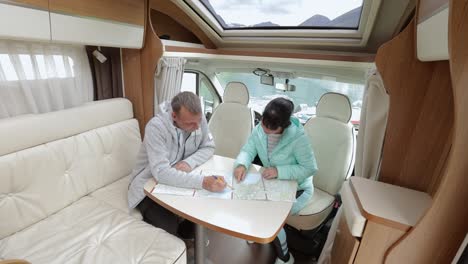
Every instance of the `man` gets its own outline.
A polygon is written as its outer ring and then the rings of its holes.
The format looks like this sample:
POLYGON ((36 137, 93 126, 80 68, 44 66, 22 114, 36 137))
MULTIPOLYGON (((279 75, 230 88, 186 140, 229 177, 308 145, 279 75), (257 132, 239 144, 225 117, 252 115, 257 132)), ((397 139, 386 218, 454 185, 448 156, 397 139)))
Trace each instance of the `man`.
POLYGON ((153 176, 158 183, 179 187, 205 189, 214 192, 221 192, 226 186, 225 180, 221 181, 212 176, 203 176, 198 173, 192 173, 193 169, 210 159, 214 153, 215 145, 202 112, 199 97, 191 92, 182 92, 175 96, 170 103, 166 102, 160 105, 160 112, 146 124, 144 140, 137 158, 137 164, 132 173, 132 179, 129 187, 128 198, 129 207, 139 209, 143 216, 143 220, 172 234, 179 235, 184 238, 191 237, 193 232, 193 223, 186 220, 179 225, 177 216, 145 196, 143 188, 145 183, 153 176))

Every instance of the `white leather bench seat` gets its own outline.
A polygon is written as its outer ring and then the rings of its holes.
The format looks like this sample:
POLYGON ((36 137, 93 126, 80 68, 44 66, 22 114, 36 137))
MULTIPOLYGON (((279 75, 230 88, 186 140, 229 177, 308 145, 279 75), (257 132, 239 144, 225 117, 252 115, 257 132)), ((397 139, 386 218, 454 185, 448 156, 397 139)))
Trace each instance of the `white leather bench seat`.
POLYGON ((137 219, 142 220, 142 216, 139 210, 135 209, 129 210, 128 206, 127 197, 127 193, 130 180, 130 175, 123 178, 96 191, 90 194, 90 196, 98 200, 102 201, 123 212, 129 214, 137 219))
POLYGON ((39 222, 0 241, 0 251, 3 259, 26 259, 32 263, 55 263, 59 264, 70 263, 185 263, 186 255, 185 245, 183 241, 169 234, 163 230, 151 226, 126 214, 104 202, 91 197, 87 196, 69 206, 55 214, 39 222))
POLYGON ((78 107, 59 111, 0 120, 0 195, 0 259, 24 259, 34 264, 67 263, 186 263, 186 248, 182 240, 160 229, 143 222, 138 211, 128 209, 127 199, 129 176, 135 164, 137 154, 141 145, 141 138, 137 120, 133 118, 132 106, 128 100, 120 98, 95 102, 78 107))

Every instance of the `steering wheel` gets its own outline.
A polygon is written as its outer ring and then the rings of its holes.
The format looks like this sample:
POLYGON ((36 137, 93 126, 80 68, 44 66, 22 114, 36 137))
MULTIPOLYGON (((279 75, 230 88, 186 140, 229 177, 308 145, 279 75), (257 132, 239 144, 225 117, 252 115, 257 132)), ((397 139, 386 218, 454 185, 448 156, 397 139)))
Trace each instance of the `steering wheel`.
POLYGON ((259 124, 261 120, 262 116, 261 114, 256 111, 254 111, 255 116, 254 121, 255 126, 259 124))

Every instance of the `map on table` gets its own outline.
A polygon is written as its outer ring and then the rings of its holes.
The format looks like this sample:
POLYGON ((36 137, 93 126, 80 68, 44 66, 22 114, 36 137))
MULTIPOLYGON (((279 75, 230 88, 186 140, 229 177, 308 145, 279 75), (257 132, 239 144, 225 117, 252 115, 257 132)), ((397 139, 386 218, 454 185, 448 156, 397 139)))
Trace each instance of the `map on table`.
POLYGON ((242 182, 238 182, 234 177, 232 172, 224 171, 210 171, 206 170, 201 172, 202 175, 209 176, 214 175, 219 176, 223 176, 228 185, 233 187, 233 189, 226 187, 224 191, 219 193, 212 192, 202 189, 203 190, 184 188, 174 187, 161 184, 157 184, 152 192, 154 194, 167 194, 210 198, 225 199, 248 200, 260 200, 281 201, 294 202, 296 193, 296 184, 294 181, 278 180, 279 179, 267 180, 262 177, 260 172, 247 173, 245 178, 242 182))

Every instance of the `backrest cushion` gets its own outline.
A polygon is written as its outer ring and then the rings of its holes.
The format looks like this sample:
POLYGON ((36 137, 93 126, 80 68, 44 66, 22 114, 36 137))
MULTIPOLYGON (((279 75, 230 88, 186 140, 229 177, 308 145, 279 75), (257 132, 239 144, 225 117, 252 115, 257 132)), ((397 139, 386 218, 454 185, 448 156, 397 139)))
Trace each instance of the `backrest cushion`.
POLYGON ((60 210, 93 191, 117 180, 129 174, 133 168, 141 142, 138 123, 133 117, 131 105, 127 99, 112 99, 61 111, 4 120, 0 124, 0 132, 7 126, 12 132, 8 139, 14 141, 16 137, 24 142, 3 142, 0 146, 0 202, 0 239, 12 234, 37 222, 60 210), (27 131, 17 131, 16 127, 27 131))
POLYGON ((215 154, 227 157, 236 158, 242 147, 247 141, 247 140, 250 135, 253 128, 253 113, 247 106, 236 103, 228 103, 222 102, 215 110, 209 122, 209 129, 213 136, 216 147, 215 154))
POLYGON ((332 195, 337 193, 346 177, 353 166, 355 137, 353 125, 349 123, 344 123, 331 118, 317 117, 309 119, 304 128, 310 139, 313 148, 317 163, 318 171, 314 176, 314 186, 332 195))

